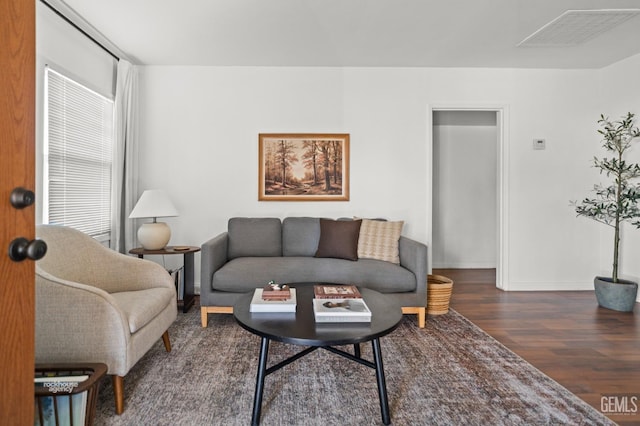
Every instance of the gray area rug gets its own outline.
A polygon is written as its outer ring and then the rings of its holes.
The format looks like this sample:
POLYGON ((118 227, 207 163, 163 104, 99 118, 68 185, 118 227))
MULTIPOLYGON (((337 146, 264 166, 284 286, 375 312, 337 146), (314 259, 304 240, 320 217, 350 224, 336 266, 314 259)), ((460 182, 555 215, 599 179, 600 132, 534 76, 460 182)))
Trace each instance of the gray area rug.
MULTIPOLYGON (((392 425, 605 425, 614 423, 488 335, 455 311, 445 315, 428 317, 426 329, 417 328, 415 316, 405 316, 399 328, 381 340, 391 415, 392 425)), ((195 308, 186 314, 180 313, 170 332, 173 350, 167 354, 160 340, 125 378, 125 411, 121 416, 115 415, 111 380, 102 380, 95 425, 250 425, 260 339, 239 327, 231 315, 209 315, 209 328, 201 329, 199 309, 195 308)), ((363 425, 382 424, 375 375, 373 370, 323 350, 319 350, 266 377, 261 425, 363 425)), ((299 351, 300 347, 271 342, 269 366, 299 351)), ((371 360, 371 344, 362 344, 363 357, 371 360)))

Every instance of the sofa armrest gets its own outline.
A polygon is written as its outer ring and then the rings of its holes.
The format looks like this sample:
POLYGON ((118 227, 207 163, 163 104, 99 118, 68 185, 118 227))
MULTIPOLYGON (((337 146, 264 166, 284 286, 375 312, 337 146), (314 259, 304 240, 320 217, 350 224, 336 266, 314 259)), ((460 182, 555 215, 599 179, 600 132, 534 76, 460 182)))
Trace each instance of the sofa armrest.
POLYGON ((212 290, 211 285, 214 273, 224 265, 228 260, 228 232, 224 232, 205 242, 201 246, 201 285, 200 292, 201 296, 211 293, 212 290))
POLYGON ((124 375, 128 372, 127 356, 130 339, 129 327, 124 313, 118 307, 114 298, 106 291, 87 285, 58 278, 42 270, 36 269, 36 317, 35 358, 37 363, 75 362, 100 360, 109 366, 109 374, 124 375))
POLYGON ((417 241, 401 236, 399 240, 399 249, 400 265, 414 273, 416 277, 416 292, 426 295, 427 289, 428 259, 426 245, 417 241))

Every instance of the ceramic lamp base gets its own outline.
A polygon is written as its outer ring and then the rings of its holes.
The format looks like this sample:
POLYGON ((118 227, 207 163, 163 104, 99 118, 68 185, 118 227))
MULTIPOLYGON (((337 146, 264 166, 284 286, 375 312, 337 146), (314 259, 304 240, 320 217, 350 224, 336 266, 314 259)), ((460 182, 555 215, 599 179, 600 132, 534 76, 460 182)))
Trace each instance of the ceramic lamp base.
POLYGON ((159 250, 165 248, 169 241, 171 236, 171 231, 168 225, 162 222, 156 222, 154 223, 145 223, 138 229, 137 236, 140 243, 145 250, 159 250))

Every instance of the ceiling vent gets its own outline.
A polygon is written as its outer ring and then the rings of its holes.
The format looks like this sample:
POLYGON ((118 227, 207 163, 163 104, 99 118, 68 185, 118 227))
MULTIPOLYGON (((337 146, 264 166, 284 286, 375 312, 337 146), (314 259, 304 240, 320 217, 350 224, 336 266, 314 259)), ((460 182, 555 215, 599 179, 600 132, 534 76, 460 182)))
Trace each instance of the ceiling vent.
POLYGON ((607 31, 640 14, 640 9, 605 9, 603 10, 568 10, 536 31, 519 43, 517 47, 553 47, 574 46, 585 42, 607 31))

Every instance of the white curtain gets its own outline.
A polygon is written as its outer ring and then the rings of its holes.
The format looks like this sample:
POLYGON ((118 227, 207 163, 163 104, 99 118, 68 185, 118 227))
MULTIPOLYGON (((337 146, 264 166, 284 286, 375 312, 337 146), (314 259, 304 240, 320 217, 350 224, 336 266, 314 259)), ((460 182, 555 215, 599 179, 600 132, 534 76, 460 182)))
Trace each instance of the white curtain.
POLYGON ((115 134, 113 188, 112 195, 112 215, 110 247, 115 250, 124 253, 135 246, 135 222, 128 217, 137 200, 138 184, 138 136, 137 132, 138 106, 138 69, 126 60, 120 58, 117 69, 115 104, 115 134))

